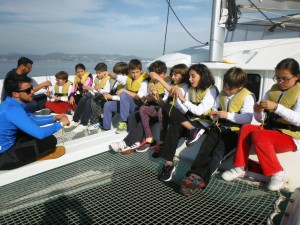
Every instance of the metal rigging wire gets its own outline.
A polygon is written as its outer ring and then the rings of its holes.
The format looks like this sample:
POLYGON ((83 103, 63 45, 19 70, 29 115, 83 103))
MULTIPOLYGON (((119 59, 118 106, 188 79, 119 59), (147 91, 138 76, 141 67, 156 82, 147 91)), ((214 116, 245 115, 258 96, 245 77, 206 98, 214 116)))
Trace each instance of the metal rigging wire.
POLYGON ((164 43, 163 56, 165 54, 166 44, 167 33, 168 25, 169 13, 170 5, 170 1, 172 0, 167 0, 168 4, 168 8, 167 17, 166 25, 165 36, 164 43))
POLYGON ((201 44, 206 45, 209 43, 207 42, 205 43, 198 40, 190 33, 182 23, 173 9, 170 3, 170 0, 166 0, 167 3, 169 8, 170 8, 177 19, 178 21, 184 29, 189 35, 191 37, 197 42, 201 44))
POLYGON ((270 32, 274 32, 272 31, 276 30, 274 29, 278 27, 288 30, 299 32, 298 30, 287 28, 285 27, 284 22, 277 23, 273 23, 275 22, 273 21, 268 17, 266 16, 264 12, 257 7, 251 0, 247 0, 265 17, 271 24, 273 24, 269 29, 270 32))

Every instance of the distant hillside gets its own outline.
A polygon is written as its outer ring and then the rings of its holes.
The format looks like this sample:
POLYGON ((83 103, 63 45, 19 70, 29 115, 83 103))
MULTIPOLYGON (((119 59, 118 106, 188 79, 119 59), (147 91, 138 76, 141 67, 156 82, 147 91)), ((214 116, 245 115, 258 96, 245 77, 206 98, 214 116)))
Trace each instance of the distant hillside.
POLYGON ((105 62, 114 62, 123 61, 127 62, 131 60, 132 59, 136 58, 142 61, 143 62, 147 62, 152 60, 151 58, 147 58, 135 56, 133 55, 127 56, 115 54, 111 55, 105 54, 73 54, 55 53, 43 54, 45 55, 29 54, 10 53, 8 54, 4 54, 0 55, 0 62, 15 62, 22 56, 28 57, 34 61, 51 62, 72 62, 76 61, 84 63, 85 62, 97 62, 101 61, 105 62))

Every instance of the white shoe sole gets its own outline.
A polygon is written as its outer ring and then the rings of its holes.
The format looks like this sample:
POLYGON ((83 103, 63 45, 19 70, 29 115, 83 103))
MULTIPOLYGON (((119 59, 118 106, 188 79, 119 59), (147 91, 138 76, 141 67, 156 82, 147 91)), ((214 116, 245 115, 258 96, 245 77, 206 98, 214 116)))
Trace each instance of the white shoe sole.
POLYGON ((171 181, 176 169, 175 165, 174 167, 169 178, 163 181, 169 182, 167 181, 171 181))

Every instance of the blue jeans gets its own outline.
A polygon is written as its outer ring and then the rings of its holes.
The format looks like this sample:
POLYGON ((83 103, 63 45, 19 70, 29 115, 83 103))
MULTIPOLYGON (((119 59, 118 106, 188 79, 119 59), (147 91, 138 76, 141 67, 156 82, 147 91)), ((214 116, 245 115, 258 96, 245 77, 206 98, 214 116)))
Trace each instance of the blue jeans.
POLYGON ((131 96, 126 93, 122 92, 120 96, 120 101, 109 101, 104 104, 103 115, 103 129, 108 130, 112 127, 111 126, 112 114, 117 112, 120 113, 121 118, 121 122, 122 121, 126 122, 130 114, 131 113, 137 110, 139 106, 139 102, 134 100, 131 96))

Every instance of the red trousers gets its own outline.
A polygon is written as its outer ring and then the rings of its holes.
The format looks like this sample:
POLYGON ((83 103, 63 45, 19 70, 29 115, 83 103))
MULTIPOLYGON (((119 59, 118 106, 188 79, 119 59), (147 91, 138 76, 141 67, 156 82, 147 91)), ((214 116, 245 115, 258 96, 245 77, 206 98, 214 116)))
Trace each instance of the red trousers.
POLYGON ((48 101, 45 103, 45 107, 49 109, 53 112, 59 114, 65 114, 67 110, 71 109, 75 109, 76 108, 76 104, 71 105, 67 102, 59 101, 50 102, 52 101, 48 101))
POLYGON ((296 150, 296 146, 292 137, 288 135, 281 133, 280 131, 263 129, 260 126, 248 124, 243 126, 240 130, 238 140, 236 153, 234 161, 234 166, 239 167, 246 166, 248 162, 248 159, 251 149, 252 144, 258 157, 262 171, 265 176, 270 176, 282 170, 281 166, 275 153, 282 153, 296 150))

